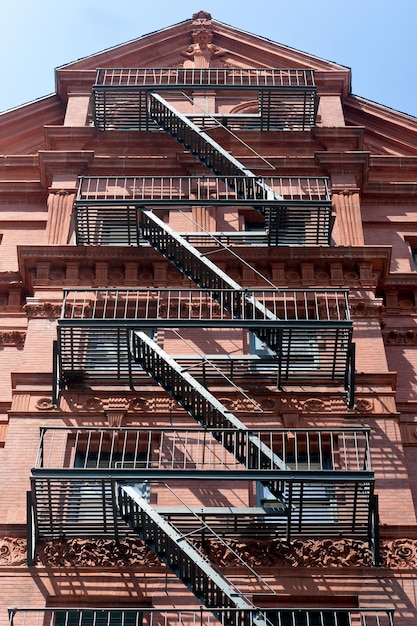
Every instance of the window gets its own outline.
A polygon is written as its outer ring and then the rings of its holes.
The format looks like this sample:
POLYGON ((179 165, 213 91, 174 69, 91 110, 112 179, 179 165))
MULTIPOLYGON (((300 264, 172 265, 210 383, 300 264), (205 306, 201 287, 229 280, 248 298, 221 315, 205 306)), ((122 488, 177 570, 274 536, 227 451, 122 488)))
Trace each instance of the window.
MULTIPOLYGON (((337 521, 337 514, 334 489, 333 485, 328 483, 288 482, 282 481, 280 485, 281 491, 281 497, 277 498, 267 485, 259 482, 257 486, 257 493, 258 503, 269 515, 262 520, 268 523, 282 523, 287 521, 287 514, 291 517, 291 522, 303 522, 307 524, 318 523, 333 523, 337 521), (288 512, 288 506, 292 507, 288 512)), ((297 453, 297 460, 293 454, 287 454, 283 459, 290 469, 303 470, 332 470, 330 454, 309 453, 307 459, 307 453, 297 453)))
POLYGON ((135 207, 113 207, 109 209, 89 207, 77 207, 76 218, 77 245, 112 245, 135 246, 146 242, 141 236, 139 225, 138 213, 139 209, 135 207))
POLYGON ((250 331, 249 344, 250 353, 259 357, 259 361, 255 361, 252 365, 252 369, 261 372, 267 373, 273 371, 278 371, 280 363, 282 372, 290 372, 307 370, 319 369, 319 363, 316 333, 313 331, 285 329, 283 332, 280 346, 281 354, 281 359, 279 359, 277 354, 269 348, 268 344, 260 339, 256 334, 250 331))
POLYGON ((249 233, 245 238, 245 243, 248 245, 259 245, 261 242, 265 245, 267 230, 266 232, 265 221, 251 221, 245 220, 245 231, 249 233))
MULTIPOLYGON (((101 449, 100 452, 89 449, 87 457, 85 452, 78 450, 75 455, 74 464, 74 468, 82 468, 91 469, 98 468, 104 469, 108 468, 123 469, 133 469, 146 466, 146 451, 142 452, 137 451, 127 451, 119 452, 113 450, 110 457, 110 452, 101 449)), ((91 483, 84 488, 81 485, 80 494, 80 498, 84 498, 90 500, 102 497, 103 489, 101 485, 91 483)), ((133 485, 140 496, 149 501, 150 499, 150 481, 140 481, 133 485)))
POLYGON ((292 209, 287 207, 269 208, 266 209, 266 220, 270 245, 306 245, 306 225, 311 216, 309 212, 305 210, 301 211, 296 208, 292 209))

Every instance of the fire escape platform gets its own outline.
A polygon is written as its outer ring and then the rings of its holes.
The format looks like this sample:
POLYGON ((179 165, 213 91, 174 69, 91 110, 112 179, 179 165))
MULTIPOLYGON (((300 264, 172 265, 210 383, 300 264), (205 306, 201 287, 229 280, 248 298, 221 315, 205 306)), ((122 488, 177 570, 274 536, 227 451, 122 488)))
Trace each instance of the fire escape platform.
MULTIPOLYGON (((81 177, 74 205, 74 217, 77 245, 142 245, 147 242, 142 236, 143 225, 142 209, 178 210, 185 206, 235 206, 252 208, 263 216, 268 236, 260 240, 247 232, 230 233, 228 243, 280 245, 329 245, 333 223, 332 203, 326 178, 314 177, 234 177, 197 176, 193 177, 81 177)), ((218 238, 203 237, 203 232, 198 241, 204 245, 218 243, 218 238)), ((190 221, 190 231, 195 228, 190 221)))
POLYGON ((31 475, 31 516, 33 531, 38 540, 67 536, 126 536, 130 531, 120 518, 120 490, 122 485, 130 485, 141 490, 142 494, 163 493, 170 483, 204 481, 208 490, 218 481, 253 481, 267 489, 270 496, 254 506, 216 508, 208 507, 202 502, 199 510, 179 499, 176 508, 157 507, 158 513, 183 532, 199 532, 208 528, 223 536, 276 536, 286 538, 308 536, 349 536, 371 541, 374 476, 370 465, 369 429, 267 429, 253 430, 222 429, 211 431, 200 429, 88 428, 41 427, 38 459, 31 475), (283 469, 276 469, 276 457, 283 459, 283 469), (264 450, 271 450, 274 455, 265 455, 264 450))
POLYGON ((28 608, 22 607, 9 609, 9 626, 37 626, 41 624, 55 624, 59 626, 141 626, 145 624, 152 626, 180 626, 185 623, 194 626, 254 626, 261 613, 268 624, 279 624, 283 626, 291 626, 298 623, 301 614, 303 624, 319 624, 325 626, 346 626, 353 623, 359 626, 393 626, 394 608, 372 607, 350 608, 336 607, 314 609, 301 607, 294 608, 280 607, 264 609, 256 608, 245 611, 235 608, 216 608, 216 616, 211 610, 204 608, 152 608, 140 605, 133 607, 122 606, 113 608, 79 607, 75 605, 70 607, 50 608, 28 608))
POLYGON ((65 290, 62 314, 58 322, 57 361, 58 388, 87 380, 103 384, 106 380, 132 384, 143 378, 144 373, 141 365, 135 362, 134 344, 136 331, 163 329, 186 334, 186 328, 239 328, 256 333, 275 352, 261 358, 256 354, 219 355, 211 360, 205 356, 197 356, 185 348, 185 353, 179 359, 184 365, 196 367, 196 376, 215 376, 215 368, 220 368, 231 378, 257 375, 279 377, 281 381, 334 381, 339 384, 344 384, 349 363, 353 328, 349 315, 347 291, 338 289, 314 290, 300 290, 164 289, 105 289, 79 290, 65 290))
MULTIPOLYGON (((100 130, 158 130, 158 125, 150 113, 150 102, 153 92, 176 92, 192 98, 193 93, 209 89, 224 94, 238 92, 240 96, 246 93, 248 100, 253 100, 254 91, 258 100, 258 114, 219 116, 219 121, 226 126, 232 126, 233 130, 247 129, 257 131, 280 130, 308 130, 314 126, 317 112, 318 100, 313 70, 309 69, 225 68, 205 69, 167 68, 110 68, 102 68, 97 71, 96 80, 93 86, 93 117, 95 126, 100 130)), ((205 117, 198 109, 194 114, 198 121, 204 122, 205 117)))

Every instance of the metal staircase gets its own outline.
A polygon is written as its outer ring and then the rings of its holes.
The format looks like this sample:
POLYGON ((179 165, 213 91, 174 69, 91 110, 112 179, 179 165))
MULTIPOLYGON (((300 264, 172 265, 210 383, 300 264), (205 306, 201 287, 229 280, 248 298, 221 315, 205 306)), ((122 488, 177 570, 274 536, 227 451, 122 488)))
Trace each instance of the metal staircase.
MULTIPOLYGON (((239 293, 244 299, 244 303, 253 309, 257 318, 264 320, 277 321, 277 316, 249 293, 245 293, 243 287, 231 278, 203 254, 174 231, 150 211, 142 210, 141 228, 143 236, 151 245, 165 256, 173 265, 187 276, 198 286, 212 291, 216 300, 216 290, 230 289, 239 293)), ((218 295, 217 300, 234 316, 238 316, 242 308, 241 304, 237 309, 238 300, 231 291, 231 299, 228 303, 225 298, 218 295)))
MULTIPOLYGON (((235 428, 244 431, 250 431, 245 425, 188 372, 182 367, 142 331, 132 331, 132 349, 135 360, 182 406, 186 409, 189 414, 205 428, 209 429, 215 433, 215 429, 235 428)), ((272 469, 288 470, 289 468, 280 457, 273 452, 259 437, 249 433, 249 444, 257 452, 253 458, 257 459, 258 467, 266 466, 272 469)), ((239 458, 239 454, 234 443, 229 447, 221 436, 220 440, 223 446, 237 456, 238 461, 245 464, 248 457, 246 449, 243 456, 239 458)))
POLYGON ((244 166, 219 144, 190 120, 187 116, 182 114, 158 93, 150 92, 149 115, 161 128, 167 132, 215 174, 224 177, 233 177, 246 176, 255 178, 255 174, 244 166))
MULTIPOLYGON (((188 541, 186 536, 179 532, 148 504, 131 485, 121 485, 119 489, 119 508, 122 516, 131 526, 152 550, 196 596, 205 606, 216 614, 215 609, 232 607, 247 611, 253 611, 254 605, 224 576, 219 572, 207 558, 188 541)), ((261 614, 253 616, 253 623, 257 626, 269 626, 270 622, 261 614)))
POLYGON ((377 559, 376 501, 373 493, 374 477, 371 467, 368 429, 249 429, 237 419, 208 394, 202 394, 204 400, 213 405, 227 427, 179 428, 136 428, 42 427, 36 464, 31 473, 31 490, 28 502, 28 551, 33 564, 38 541, 63 537, 104 537, 119 540, 131 535, 130 525, 120 516, 119 485, 130 485, 147 501, 153 496, 160 505, 155 505, 160 517, 170 522, 183 534, 190 533, 199 541, 212 534, 217 538, 282 537, 289 541, 295 537, 347 537, 367 540, 377 559), (197 507, 190 484, 196 480, 209 491, 223 481, 251 482, 263 488, 264 497, 254 506, 234 507, 197 507), (170 487, 183 484, 185 494, 189 489, 191 500, 180 499, 170 487))

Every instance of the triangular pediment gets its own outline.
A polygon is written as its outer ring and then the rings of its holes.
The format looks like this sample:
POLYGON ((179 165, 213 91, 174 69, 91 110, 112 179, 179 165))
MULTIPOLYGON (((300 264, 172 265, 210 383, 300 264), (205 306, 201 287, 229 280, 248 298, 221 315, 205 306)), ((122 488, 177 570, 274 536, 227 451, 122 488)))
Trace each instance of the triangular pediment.
POLYGON ((344 94, 348 94, 350 82, 350 70, 343 66, 316 57, 222 23, 211 18, 210 14, 200 11, 190 19, 112 48, 103 51, 68 64, 57 69, 57 82, 59 95, 64 98, 68 89, 68 82, 71 75, 85 73, 85 81, 89 72, 95 72, 97 68, 130 68, 151 67, 158 68, 198 66, 220 67, 255 68, 310 68, 321 74, 334 73, 333 88, 344 94))

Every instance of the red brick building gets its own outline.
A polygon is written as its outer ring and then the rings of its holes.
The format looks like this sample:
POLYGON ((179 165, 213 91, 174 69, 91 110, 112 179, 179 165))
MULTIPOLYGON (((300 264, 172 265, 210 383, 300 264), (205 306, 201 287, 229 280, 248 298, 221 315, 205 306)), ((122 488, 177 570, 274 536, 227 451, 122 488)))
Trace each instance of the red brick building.
POLYGON ((0 623, 75 625, 199 624, 340 626, 347 624, 412 626, 417 616, 417 524, 416 520, 417 386, 416 276, 417 120, 350 93, 350 70, 227 26, 201 11, 189 20, 57 69, 55 94, 0 115, 0 284, 1 340, 0 623))

